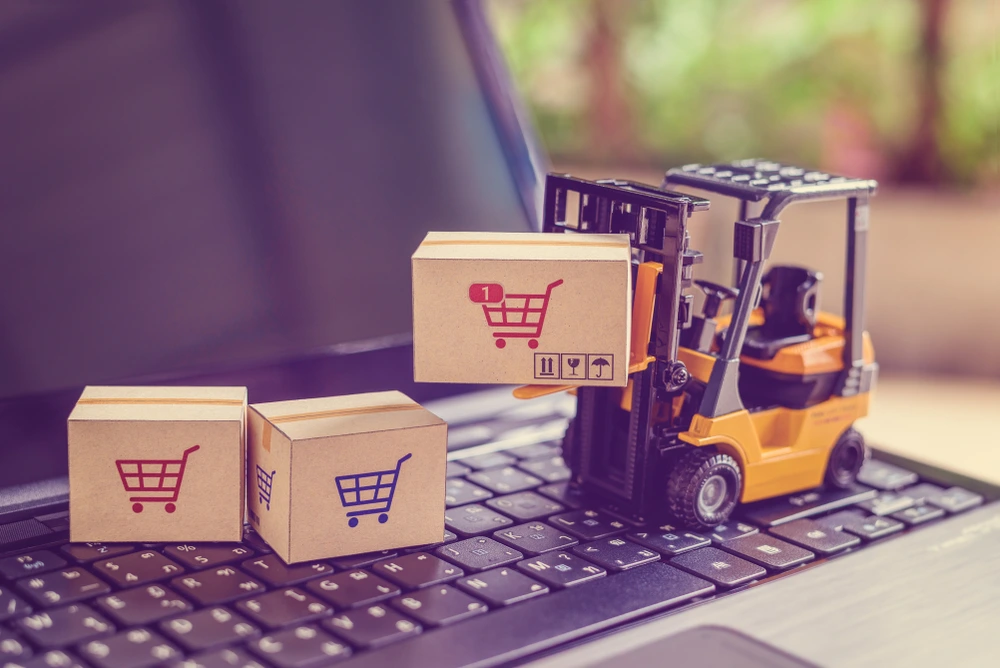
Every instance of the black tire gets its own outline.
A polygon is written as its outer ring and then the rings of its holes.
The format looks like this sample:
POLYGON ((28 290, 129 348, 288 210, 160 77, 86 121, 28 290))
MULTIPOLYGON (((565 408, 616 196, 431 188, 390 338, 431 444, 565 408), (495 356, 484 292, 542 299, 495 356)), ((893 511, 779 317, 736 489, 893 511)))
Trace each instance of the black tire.
POLYGON ((733 457, 720 453, 709 447, 693 449, 682 456, 670 472, 667 483, 667 496, 668 506, 675 519, 685 526, 694 529, 708 529, 727 521, 738 502, 742 491, 742 477, 739 465, 733 457))
POLYGON ((862 435, 852 427, 846 430, 840 437, 831 451, 824 478, 824 484, 829 487, 842 489, 848 487, 855 482, 858 473, 870 454, 862 435))

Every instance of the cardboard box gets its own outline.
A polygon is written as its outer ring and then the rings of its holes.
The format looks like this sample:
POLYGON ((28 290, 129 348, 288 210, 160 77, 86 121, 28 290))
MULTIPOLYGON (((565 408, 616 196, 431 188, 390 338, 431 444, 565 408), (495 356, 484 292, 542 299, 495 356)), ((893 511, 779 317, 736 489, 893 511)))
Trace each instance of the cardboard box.
POLYGON ((248 416, 250 493, 248 499, 250 523, 284 561, 291 563, 438 542, 443 538, 447 440, 446 423, 398 391, 250 405, 248 416))
POLYGON ((240 541, 243 533, 247 388, 241 387, 87 387, 68 418, 70 511, 70 540, 76 542, 149 542, 240 541))
POLYGON ((624 386, 627 382, 631 300, 631 251, 627 235, 454 232, 429 232, 412 257, 413 299, 414 375, 417 382, 497 383, 564 385, 624 386))

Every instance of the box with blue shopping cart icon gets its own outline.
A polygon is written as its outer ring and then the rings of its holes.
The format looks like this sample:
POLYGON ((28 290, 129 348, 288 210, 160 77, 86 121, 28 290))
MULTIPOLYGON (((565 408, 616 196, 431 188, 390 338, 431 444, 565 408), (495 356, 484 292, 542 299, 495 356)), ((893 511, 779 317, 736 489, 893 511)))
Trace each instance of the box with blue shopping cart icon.
POLYGON ((250 522, 281 558, 290 563, 439 542, 444 531, 444 512, 447 424, 402 393, 393 391, 250 405, 248 413, 248 503, 250 522))

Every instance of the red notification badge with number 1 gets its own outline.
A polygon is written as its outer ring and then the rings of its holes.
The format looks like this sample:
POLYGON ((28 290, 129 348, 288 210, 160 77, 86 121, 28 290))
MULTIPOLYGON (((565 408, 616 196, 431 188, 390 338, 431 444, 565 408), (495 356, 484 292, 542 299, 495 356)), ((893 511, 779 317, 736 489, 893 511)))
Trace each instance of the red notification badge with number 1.
POLYGON ((501 284, 491 283, 475 283, 470 286, 469 291, 469 297, 472 302, 483 304, 492 304, 501 302, 504 298, 504 292, 501 284))

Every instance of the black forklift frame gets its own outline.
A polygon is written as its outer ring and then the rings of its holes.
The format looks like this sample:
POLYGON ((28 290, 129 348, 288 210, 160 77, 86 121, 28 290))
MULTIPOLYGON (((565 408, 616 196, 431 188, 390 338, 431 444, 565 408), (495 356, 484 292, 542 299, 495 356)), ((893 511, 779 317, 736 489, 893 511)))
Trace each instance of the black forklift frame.
POLYGON ((749 159, 714 165, 692 164, 666 171, 662 187, 687 186, 740 200, 740 219, 734 225, 734 257, 737 261, 739 294, 734 307, 730 329, 711 375, 699 412, 706 417, 719 417, 745 408, 738 393, 739 358, 751 313, 759 304, 764 265, 770 255, 779 226, 778 215, 786 207, 795 202, 840 199, 847 199, 847 241, 844 295, 845 328, 844 369, 835 387, 835 393, 845 397, 868 391, 874 381, 877 365, 865 365, 863 351, 867 241, 869 222, 869 198, 877 192, 877 181, 854 179, 765 160, 749 159), (748 218, 748 203, 766 200, 759 217, 748 218))
POLYGON ((631 376, 633 400, 627 428, 628 442, 621 451, 623 457, 613 466, 609 460, 615 454, 611 434, 615 430, 608 411, 597 410, 600 406, 618 402, 613 388, 577 387, 577 427, 565 454, 577 481, 586 480, 588 487, 596 490, 611 501, 632 509, 645 505, 651 483, 655 478, 651 410, 654 404, 650 399, 658 393, 674 391, 687 382, 687 371, 677 358, 681 328, 691 319, 692 300, 683 290, 690 285, 693 265, 701 261, 702 255, 688 247, 687 221, 692 213, 709 209, 709 201, 693 195, 667 191, 643 184, 620 180, 589 181, 566 175, 549 174, 546 179, 543 213, 543 233, 623 233, 629 235, 633 251, 633 270, 643 261, 658 261, 664 266, 657 287, 652 339, 648 352, 655 356, 656 363, 631 376), (575 192, 579 197, 576 221, 567 220, 568 192, 575 192))

